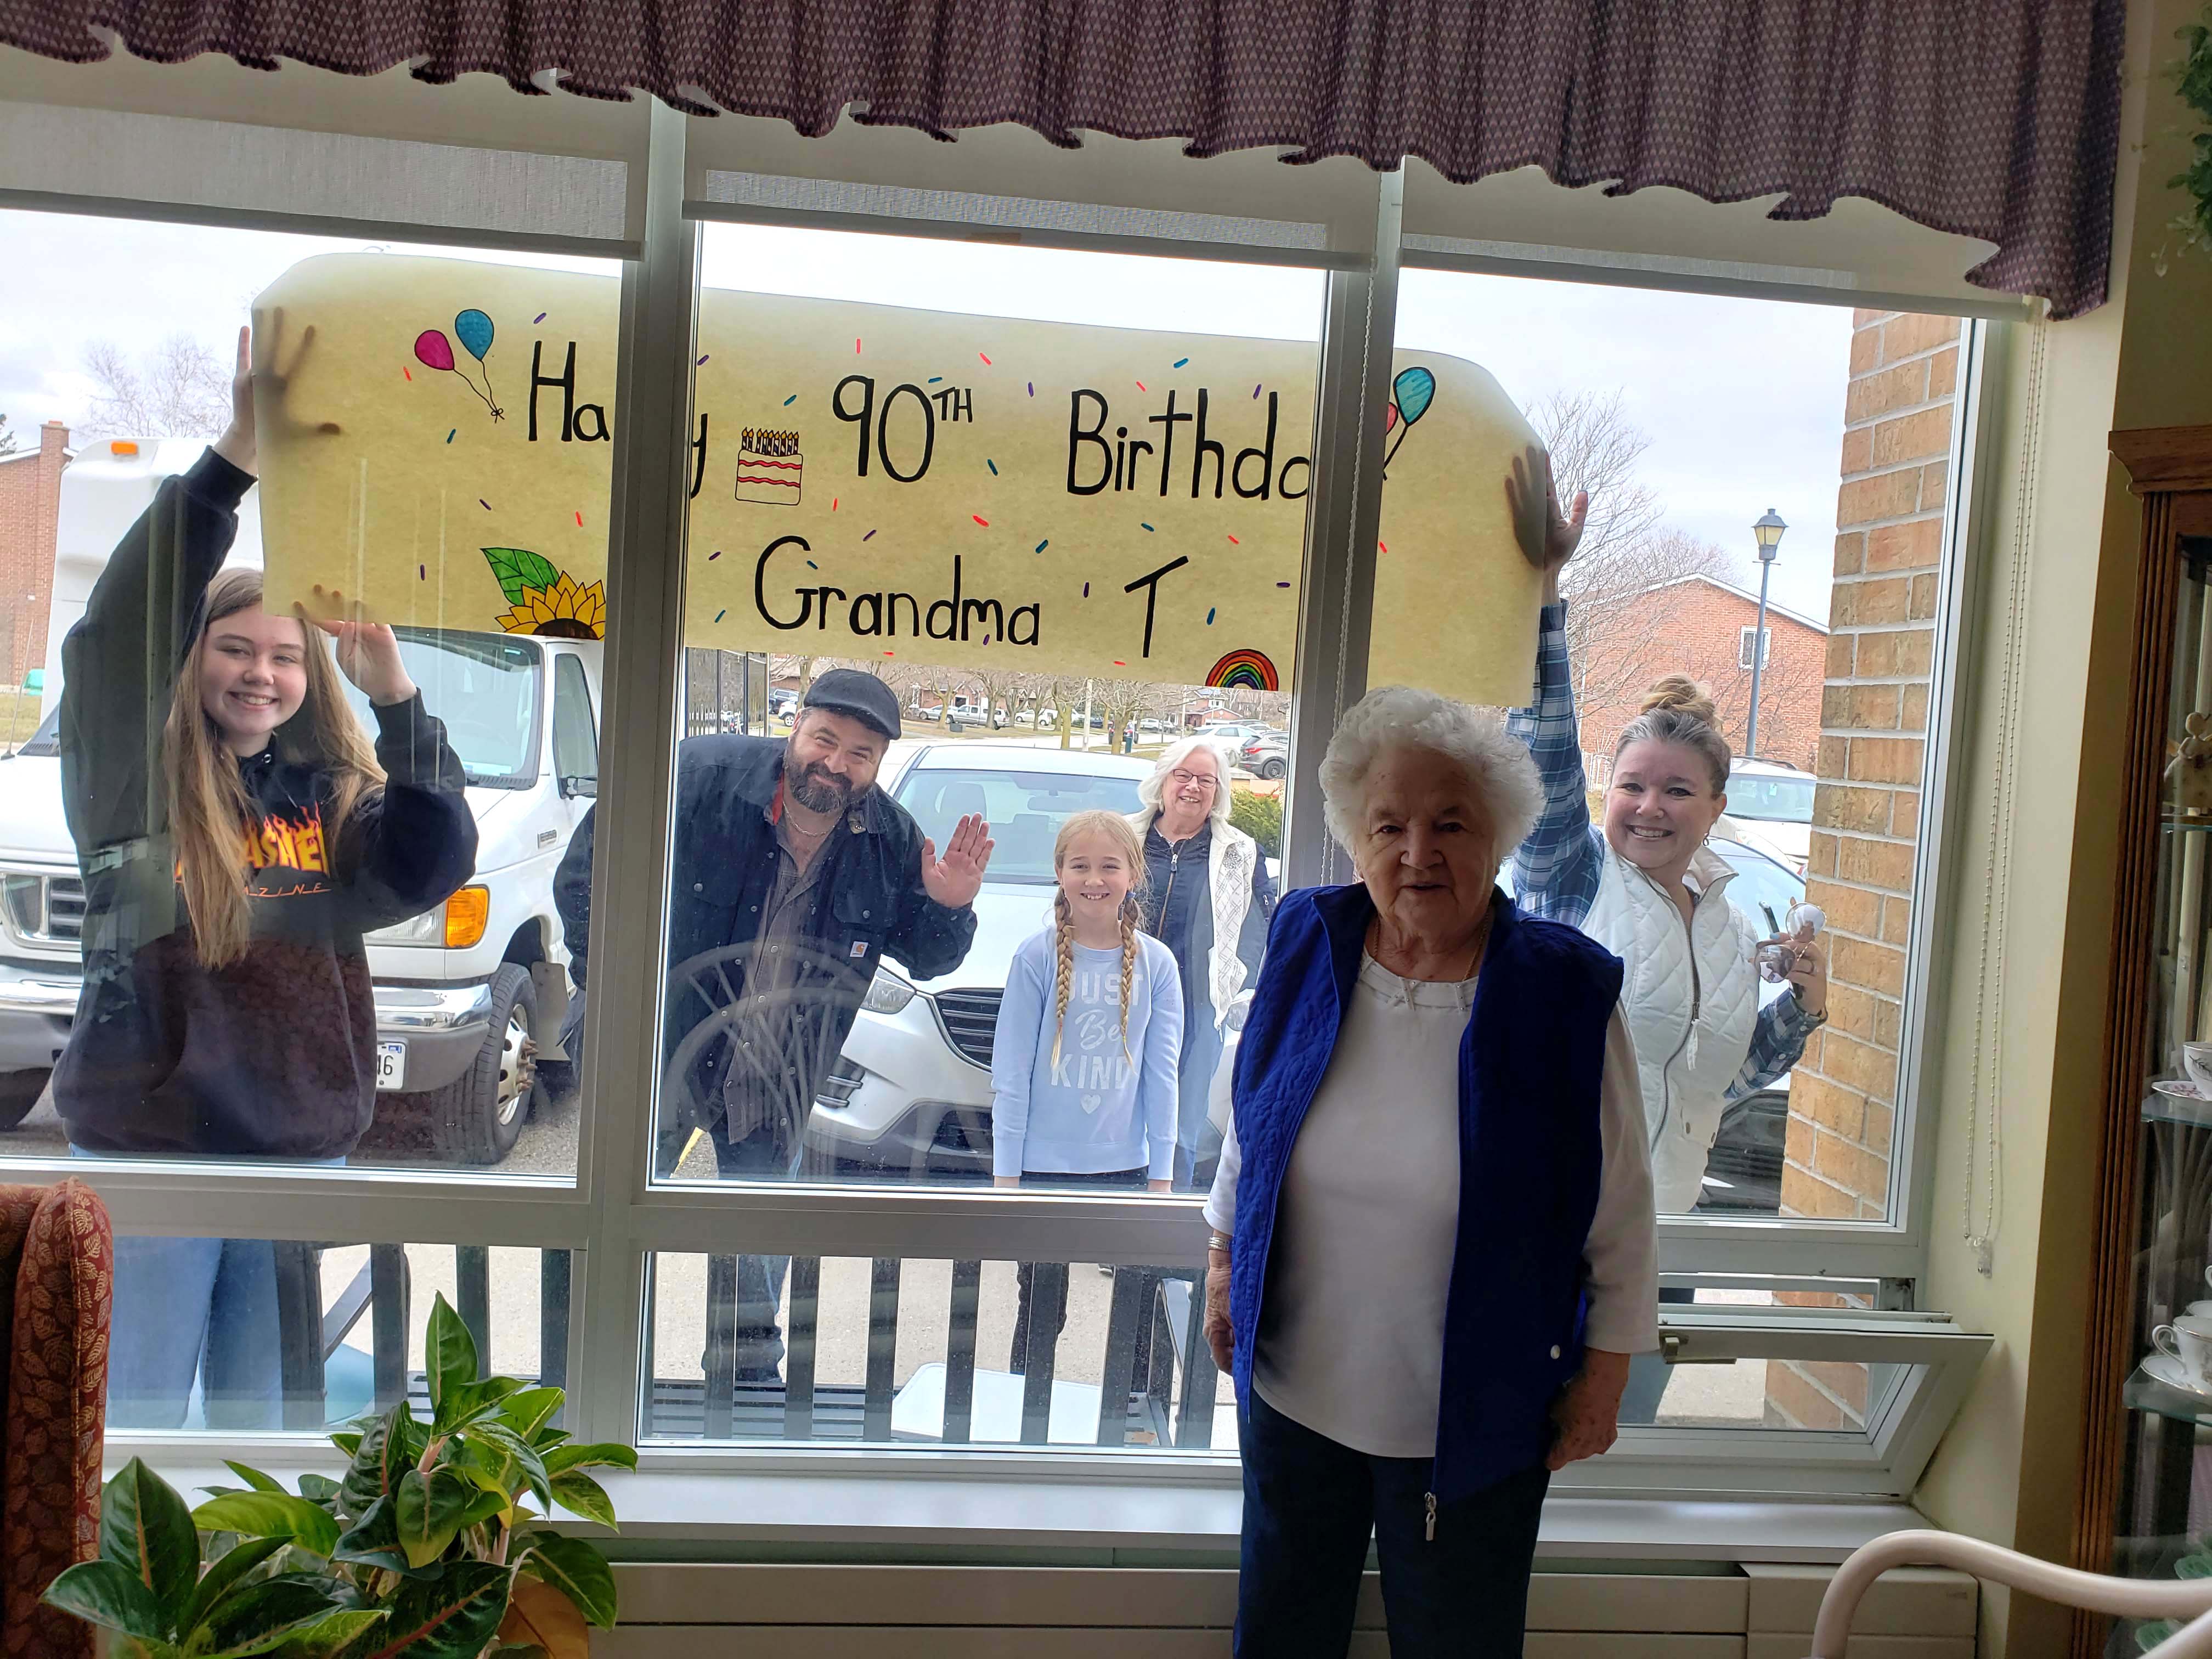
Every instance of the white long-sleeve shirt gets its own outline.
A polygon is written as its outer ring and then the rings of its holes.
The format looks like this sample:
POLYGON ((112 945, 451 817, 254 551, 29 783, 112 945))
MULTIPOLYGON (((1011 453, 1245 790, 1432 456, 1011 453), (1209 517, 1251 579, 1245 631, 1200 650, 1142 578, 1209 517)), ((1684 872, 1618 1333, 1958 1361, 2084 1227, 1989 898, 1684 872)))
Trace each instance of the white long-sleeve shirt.
MULTIPOLYGON (((1254 1357, 1255 1385, 1274 1408, 1315 1431, 1374 1456, 1433 1455, 1442 1370, 1444 1316, 1456 1237, 1459 1193, 1458 1055, 1477 984, 1407 981, 1366 957, 1334 1051, 1285 1170, 1272 1248, 1268 1292, 1254 1357)), ((1583 1249, 1589 1301, 1584 1337, 1589 1347, 1630 1353, 1656 1348, 1657 1261, 1650 1170, 1632 1043, 1617 1009, 1609 1020, 1600 1095, 1601 1180, 1597 1206, 1583 1249)), ((1232 1115, 1205 1216, 1218 1231, 1232 1232, 1241 1157, 1232 1115)))
POLYGON ((1183 1026, 1180 971, 1168 947, 1152 936, 1138 933, 1126 1032, 1121 1021, 1121 951, 1073 945, 1069 1000, 1063 1020, 1057 1011, 1057 938, 1049 927, 1017 948, 995 1027, 993 1066, 994 1174, 1004 1177, 1028 1172, 1102 1174, 1144 1168, 1152 1180, 1171 1176, 1177 1120, 1177 1070, 1183 1026))

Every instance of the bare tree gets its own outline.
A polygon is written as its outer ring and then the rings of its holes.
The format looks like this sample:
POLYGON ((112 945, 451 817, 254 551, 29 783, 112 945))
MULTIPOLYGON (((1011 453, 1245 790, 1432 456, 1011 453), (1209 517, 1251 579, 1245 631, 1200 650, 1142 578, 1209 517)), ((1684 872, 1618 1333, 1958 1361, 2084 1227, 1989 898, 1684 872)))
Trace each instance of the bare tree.
POLYGON ((19 447, 19 441, 15 434, 8 429, 9 417, 3 413, 0 413, 0 456, 15 452, 19 447))
POLYGON ((1550 455, 1556 489, 1563 506, 1580 489, 1590 495, 1589 519, 1574 570, 1604 565, 1620 550, 1635 546, 1656 532, 1662 514, 1658 497, 1637 477, 1638 465, 1652 440, 1629 420, 1622 407, 1623 393, 1618 388, 1610 393, 1555 392, 1534 404, 1528 413, 1550 455))
POLYGON ((85 364, 96 386, 85 428, 88 436, 216 437, 228 422, 231 405, 231 373, 214 353, 188 334, 178 332, 135 362, 111 340, 94 340, 86 348, 85 364))
POLYGON ((1569 599, 1567 636, 1577 706, 1582 712, 1587 748, 1610 743, 1607 726, 1618 726, 1642 694, 1659 675, 1685 667, 1677 620, 1666 592, 1673 585, 1698 575, 1722 577, 1729 566, 1723 550, 1680 532, 1662 531, 1613 548, 1601 562, 1587 562, 1580 552, 1562 574, 1561 591, 1569 599))

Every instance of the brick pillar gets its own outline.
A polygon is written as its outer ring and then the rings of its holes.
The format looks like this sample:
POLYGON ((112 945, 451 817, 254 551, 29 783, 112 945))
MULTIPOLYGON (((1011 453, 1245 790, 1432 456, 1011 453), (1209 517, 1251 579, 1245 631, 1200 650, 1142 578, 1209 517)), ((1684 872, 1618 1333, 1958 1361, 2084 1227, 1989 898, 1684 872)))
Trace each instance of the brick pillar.
MULTIPOLYGON (((56 554, 61 476, 67 461, 68 428, 56 421, 40 428, 39 449, 9 458, 0 467, 0 684, 13 694, 26 671, 42 665, 45 658, 56 554)), ((4 727, 11 709, 0 714, 0 730, 4 727)))
MULTIPOLYGON (((1830 1023, 1814 1037, 1792 1078, 1782 1194, 1783 1215, 1852 1220, 1886 1218, 1899 1066, 1899 1041, 1910 915, 1960 325, 1953 318, 1861 310, 1855 314, 1838 501, 1837 543, 1807 896, 1828 916, 1830 1023)), ((1842 1428, 1864 1420, 1864 1369, 1769 1363, 1769 1418, 1808 1428, 1842 1428)), ((1834 1306, 1832 1296, 1784 1298, 1834 1306)))

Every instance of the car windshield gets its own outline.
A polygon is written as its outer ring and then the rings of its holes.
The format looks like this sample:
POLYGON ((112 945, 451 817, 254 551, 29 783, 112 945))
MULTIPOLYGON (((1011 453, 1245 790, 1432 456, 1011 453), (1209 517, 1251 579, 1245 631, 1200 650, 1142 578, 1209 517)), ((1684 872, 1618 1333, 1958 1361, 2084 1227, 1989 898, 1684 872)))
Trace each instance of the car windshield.
MULTIPOLYGON (((471 784, 508 787, 532 782, 538 772, 537 738, 542 650, 534 641, 501 635, 403 627, 395 629, 400 655, 431 714, 440 718, 471 784)), ((349 683, 345 687, 348 701, 369 732, 376 730, 368 698, 349 683)))
POLYGON ((39 723, 34 732, 15 752, 22 755, 38 757, 58 757, 60 750, 58 737, 58 703, 39 723))
POLYGON ((1805 896, 1803 878, 1753 847, 1716 840, 1711 845, 1732 867, 1735 874, 1726 892, 1730 903, 1767 938, 1783 933, 1789 911, 1805 896))
POLYGON ((981 814, 988 821, 994 846, 988 873, 990 882, 1048 885, 1054 881, 1054 845, 1062 822, 1076 812, 1100 809, 1128 815, 1139 808, 1136 778, 1065 773, 922 767, 909 773, 899 784, 895 798, 941 848, 963 815, 981 814))
POLYGON ((1728 811, 1732 817, 1810 824, 1813 817, 1815 779, 1808 775, 1773 775, 1738 772, 1731 775, 1727 787, 1728 811))

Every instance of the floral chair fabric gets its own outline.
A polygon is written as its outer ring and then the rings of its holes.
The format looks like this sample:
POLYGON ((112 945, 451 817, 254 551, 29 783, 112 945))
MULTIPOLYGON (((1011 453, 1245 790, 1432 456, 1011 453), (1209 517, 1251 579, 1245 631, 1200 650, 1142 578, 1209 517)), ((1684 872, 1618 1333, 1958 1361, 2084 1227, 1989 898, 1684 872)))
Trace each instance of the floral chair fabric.
POLYGON ((73 1178, 52 1187, 0 1186, 0 1352, 6 1355, 6 1416, 0 1452, 0 1651, 4 1659, 93 1659, 92 1629, 39 1600, 62 1569, 97 1555, 107 1349, 112 1281, 112 1236, 107 1212, 91 1189, 73 1178))

